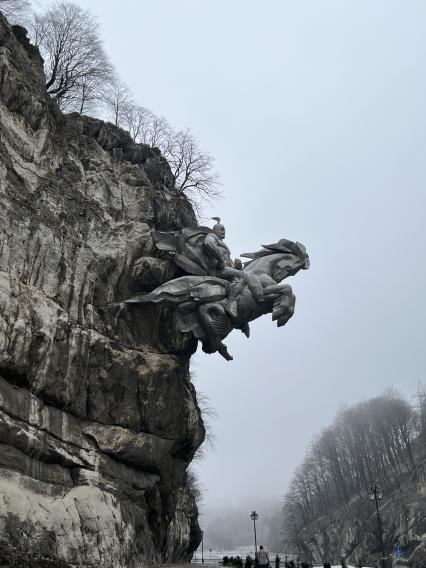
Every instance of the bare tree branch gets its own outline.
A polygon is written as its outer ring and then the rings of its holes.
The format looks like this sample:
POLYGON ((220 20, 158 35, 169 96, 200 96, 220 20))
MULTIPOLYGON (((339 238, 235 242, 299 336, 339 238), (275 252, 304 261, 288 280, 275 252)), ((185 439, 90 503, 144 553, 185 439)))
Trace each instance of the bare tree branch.
POLYGON ((120 77, 116 77, 105 91, 103 94, 103 104, 107 114, 107 118, 117 126, 124 127, 128 127, 128 121, 134 107, 131 91, 125 82, 120 77))

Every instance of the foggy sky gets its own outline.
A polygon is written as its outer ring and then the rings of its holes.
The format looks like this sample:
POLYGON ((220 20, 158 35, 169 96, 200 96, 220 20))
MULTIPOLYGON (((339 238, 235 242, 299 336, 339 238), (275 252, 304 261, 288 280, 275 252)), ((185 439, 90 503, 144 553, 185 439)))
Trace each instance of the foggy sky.
POLYGON ((215 156, 225 198, 206 210, 206 216, 220 215, 227 228, 227 240, 234 257, 283 238, 302 241, 311 256, 311 269, 289 280, 297 296, 295 317, 278 330, 268 315, 253 324, 250 341, 236 331, 226 342, 234 362, 201 353, 195 357, 196 387, 208 395, 219 416, 213 425, 218 449, 197 467, 206 492, 205 511, 251 500, 254 509, 264 496, 280 499, 311 438, 330 422, 341 406, 377 395, 392 386, 408 396, 415 394, 418 380, 425 380, 425 272, 426 84, 426 4, 420 1, 362 0, 267 0, 263 2, 243 0, 171 0, 106 2, 102 0, 82 0, 78 3, 99 16, 108 53, 140 104, 167 118, 176 128, 191 128, 202 145, 215 156))

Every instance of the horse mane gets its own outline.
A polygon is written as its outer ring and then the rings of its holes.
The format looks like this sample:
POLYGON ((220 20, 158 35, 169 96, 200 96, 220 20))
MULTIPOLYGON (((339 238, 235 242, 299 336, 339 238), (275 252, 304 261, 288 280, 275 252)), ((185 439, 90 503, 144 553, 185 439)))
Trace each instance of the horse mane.
POLYGON ((248 258, 255 260, 259 258, 279 253, 290 254, 294 254, 302 257, 306 255, 306 248, 302 244, 298 242, 294 242, 286 239, 280 239, 278 243, 274 243, 269 245, 262 245, 262 250, 256 252, 250 253, 244 253, 240 255, 241 257, 248 258))

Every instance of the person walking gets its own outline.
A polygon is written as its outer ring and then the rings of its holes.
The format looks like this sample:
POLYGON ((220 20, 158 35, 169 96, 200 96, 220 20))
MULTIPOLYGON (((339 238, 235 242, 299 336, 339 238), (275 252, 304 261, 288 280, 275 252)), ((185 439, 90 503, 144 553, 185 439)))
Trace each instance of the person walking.
POLYGON ((260 545, 258 555, 259 568, 267 568, 269 565, 269 557, 267 552, 264 548, 263 545, 260 545))

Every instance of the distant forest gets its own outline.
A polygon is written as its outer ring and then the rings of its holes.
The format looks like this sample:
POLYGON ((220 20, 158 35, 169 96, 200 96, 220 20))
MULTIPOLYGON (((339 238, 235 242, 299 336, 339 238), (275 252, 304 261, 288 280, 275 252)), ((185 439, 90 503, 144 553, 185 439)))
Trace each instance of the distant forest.
POLYGON ((407 475, 412 473, 416 465, 424 459, 426 454, 426 394, 423 386, 419 385, 418 393, 414 398, 415 402, 411 404, 402 396, 394 390, 342 410, 331 424, 309 446, 304 460, 295 472, 283 504, 280 535, 276 535, 285 550, 297 550, 300 531, 320 518, 326 516, 358 496, 365 499, 371 484, 378 482, 385 492, 398 488, 407 475))

